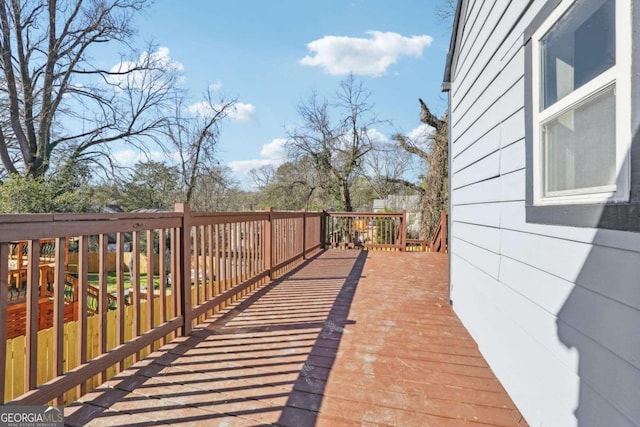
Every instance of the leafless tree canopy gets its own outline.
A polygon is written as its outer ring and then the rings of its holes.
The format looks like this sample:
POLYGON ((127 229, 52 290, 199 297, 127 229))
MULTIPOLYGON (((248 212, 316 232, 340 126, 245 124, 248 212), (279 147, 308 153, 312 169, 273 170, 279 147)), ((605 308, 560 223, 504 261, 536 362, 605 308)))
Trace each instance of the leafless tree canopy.
POLYGON ((174 88, 178 72, 150 47, 146 53, 138 54, 126 46, 134 32, 131 18, 148 4, 150 0, 2 0, 0 5, 0 159, 7 172, 33 176, 44 176, 56 154, 70 160, 94 159, 107 153, 110 141, 122 140, 142 148, 164 123, 163 115, 155 113, 164 106, 174 88), (105 42, 120 43, 132 55, 118 67, 103 69, 97 67, 91 57, 105 42))
POLYGON ((277 167, 271 165, 267 165, 251 170, 250 174, 260 192, 259 205, 263 207, 272 207, 283 210, 297 210, 303 208, 310 210, 324 209, 332 205, 333 197, 330 193, 331 187, 325 189, 321 187, 328 182, 318 171, 310 157, 304 156, 296 160, 287 161, 277 167))
POLYGON ((200 166, 202 171, 192 192, 190 200, 191 207, 195 211, 203 211, 207 212, 216 211, 247 210, 252 208, 251 202, 239 188, 239 184, 233 179, 231 170, 227 166, 213 165, 200 166))
POLYGON ((407 181, 404 177, 410 168, 411 160, 411 154, 386 141, 374 144, 375 153, 367 157, 366 162, 366 173, 365 177, 376 197, 383 199, 390 195, 396 195, 404 193, 407 187, 421 194, 424 190, 421 186, 407 181))
POLYGON ((330 104, 328 100, 319 100, 315 94, 298 106, 298 114, 303 124, 289 133, 288 148, 294 159, 307 157, 311 159, 315 168, 328 182, 322 185, 332 185, 340 194, 343 210, 353 211, 351 188, 355 179, 361 172, 365 156, 372 150, 371 131, 378 122, 372 111, 373 107, 369 100, 370 94, 364 88, 362 83, 351 76, 341 82, 333 103, 330 104))
POLYGON ((274 180, 276 173, 276 167, 273 165, 264 165, 257 168, 254 168, 249 171, 249 175, 252 179, 256 187, 261 191, 270 185, 274 180))
POLYGON ((456 6, 457 4, 457 0, 443 0, 441 5, 439 9, 437 10, 436 15, 440 19, 445 22, 452 22, 455 16, 456 6))
POLYGON ((180 156, 179 169, 185 196, 185 202, 191 202, 195 190, 199 181, 204 174, 210 174, 211 170, 218 171, 215 156, 215 149, 218 144, 221 124, 235 107, 236 100, 215 99, 210 89, 205 95, 205 100, 199 103, 200 111, 190 115, 184 115, 185 108, 182 98, 176 98, 173 117, 166 127, 169 141, 175 151, 180 156))

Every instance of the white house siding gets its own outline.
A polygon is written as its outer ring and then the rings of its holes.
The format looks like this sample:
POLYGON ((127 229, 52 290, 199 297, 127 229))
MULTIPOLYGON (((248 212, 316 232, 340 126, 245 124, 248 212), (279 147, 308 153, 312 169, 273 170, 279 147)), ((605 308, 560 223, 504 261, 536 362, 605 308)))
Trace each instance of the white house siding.
POLYGON ((452 144, 451 279, 453 308, 477 341, 481 351, 531 426, 640 426, 640 233, 532 224, 525 221, 525 146, 524 31, 546 2, 541 0, 472 0, 463 3, 451 73, 451 136, 452 144))

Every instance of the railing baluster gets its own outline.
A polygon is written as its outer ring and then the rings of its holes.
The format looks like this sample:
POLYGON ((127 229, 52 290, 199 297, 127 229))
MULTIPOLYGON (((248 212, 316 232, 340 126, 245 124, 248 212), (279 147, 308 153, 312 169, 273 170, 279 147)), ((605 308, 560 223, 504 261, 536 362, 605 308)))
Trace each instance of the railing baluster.
POLYGON ((170 308, 171 310, 171 317, 177 317, 180 312, 179 303, 180 305, 179 292, 180 280, 179 278, 180 274, 179 270, 180 266, 180 262, 178 258, 180 252, 179 249, 179 241, 178 234, 181 232, 175 228, 171 228, 171 256, 170 260, 171 260, 170 270, 172 303, 170 308))
POLYGON ((200 292, 201 283, 200 280, 200 257, 199 253, 200 249, 200 244, 199 246, 200 239, 199 226, 193 226, 193 240, 192 251, 193 249, 192 267, 190 277, 192 277, 193 287, 191 288, 193 297, 191 307, 196 307, 201 303, 200 292))
MULTIPOLYGON (((232 263, 232 279, 230 289, 234 288, 238 282, 238 276, 239 272, 238 267, 238 241, 239 223, 235 222, 232 225, 232 241, 231 245, 232 263)), ((236 301, 235 295, 229 299, 231 304, 236 301)))
MULTIPOLYGON (((132 271, 130 271, 132 288, 133 322, 133 338, 140 336, 141 332, 141 297, 140 274, 140 231, 133 231, 132 236, 132 259, 131 263, 132 271)), ((135 363, 141 359, 141 355, 140 351, 137 351, 134 356, 135 363)))
MULTIPOLYGON (((154 290, 155 286, 154 279, 154 272, 155 268, 154 264, 155 231, 150 229, 146 233, 147 246, 146 251, 147 261, 146 265, 147 273, 147 283, 146 287, 147 301, 147 330, 152 330, 154 326, 155 309, 154 296, 154 290)), ((147 348, 149 352, 153 351, 153 346, 150 344, 147 348)))
MULTIPOLYGON (((223 261, 223 274, 222 293, 224 293, 228 288, 230 269, 230 263, 229 254, 230 246, 228 242, 229 240, 229 236, 230 224, 223 224, 222 245, 224 257, 223 261)), ((228 301, 225 301, 222 309, 228 305, 228 301)))
POLYGON ((189 205, 185 203, 176 204, 176 211, 182 213, 182 226, 179 230, 180 236, 177 257, 180 281, 177 297, 178 302, 177 306, 179 315, 183 316, 184 322, 180 333, 185 336, 190 334, 192 329, 192 311, 191 292, 192 288, 191 277, 192 253, 192 248, 191 244, 192 232, 191 210, 189 205))
POLYGON ((220 243, 220 224, 214 224, 215 246, 215 263, 216 267, 215 272, 215 279, 213 295, 215 297, 221 293, 220 285, 221 281, 221 251, 222 251, 220 243))
MULTIPOLYGON (((208 272, 207 265, 206 237, 206 226, 204 225, 199 227, 200 235, 200 241, 201 263, 201 268, 200 293, 200 304, 201 304, 207 301, 207 294, 206 289, 208 285, 208 280, 207 276, 208 272)), ((204 320, 206 316, 201 316, 201 319, 204 320)))
MULTIPOLYGON (((167 269, 166 260, 166 229, 160 229, 159 232, 159 268, 159 318, 161 325, 167 321, 166 286, 167 282, 166 267, 167 269)), ((168 342, 165 335, 162 339, 162 344, 164 345, 168 342)))
MULTIPOLYGON (((0 326, 0 368, 4 370, 6 365, 7 357, 7 311, 9 294, 8 296, 8 284, 9 267, 8 263, 9 251, 9 243, 5 242, 0 242, 0 321, 3 322, 0 326)), ((0 380, 0 398, 2 403, 5 403, 5 386, 6 378, 4 375, 0 380)))
MULTIPOLYGON (((117 305, 116 312, 116 321, 117 325, 116 334, 116 345, 122 345, 125 341, 125 306, 124 283, 124 244, 123 233, 119 232, 116 235, 116 301, 117 305)), ((122 360, 119 365, 119 369, 124 371, 124 360, 122 360)))
MULTIPOLYGON (((214 295, 214 284, 215 280, 214 265, 214 226, 210 224, 206 227, 207 229, 207 237, 208 243, 207 247, 208 251, 208 282, 206 288, 206 293, 205 298, 208 300, 212 299, 214 295)), ((213 315, 213 311, 208 311, 207 316, 213 315)))
POLYGON ((25 392, 29 390, 34 389, 37 385, 37 335, 39 328, 39 309, 38 305, 39 291, 39 240, 30 240, 28 243, 27 265, 26 320, 26 347, 25 376, 26 380, 25 385, 25 392))
POLYGON ((258 231, 259 223, 258 221, 253 221, 252 224, 252 270, 251 277, 257 276, 259 267, 258 266, 258 240, 257 236, 258 231))
POLYGON ((264 230, 263 236, 264 248, 263 248, 265 264, 264 267, 268 273, 268 277, 271 281, 274 278, 272 268, 273 264, 272 251, 273 244, 272 240, 273 230, 274 225, 273 222, 273 214, 271 208, 267 209, 269 216, 264 224, 264 230))
MULTIPOLYGON (((79 237, 78 256, 78 336, 77 361, 79 365, 87 363, 87 323, 88 317, 87 313, 88 309, 87 303, 88 293, 88 261, 89 239, 89 235, 83 235, 79 237)), ((82 395, 86 393, 86 381, 84 381, 77 386, 77 391, 78 395, 82 395)))
POLYGON ((247 259, 248 261, 247 252, 247 222, 243 221, 242 224, 241 238, 242 260, 242 279, 243 283, 248 277, 247 270, 247 259))
POLYGON ((243 282, 243 278, 242 265, 243 261, 242 256, 242 230, 243 222, 238 222, 236 228, 236 234, 237 238, 236 243, 236 264, 237 262, 236 269, 237 272, 236 277, 236 286, 243 282))
MULTIPOLYGON (((99 267, 98 265, 99 275, 98 283, 99 293, 98 313, 99 319, 99 354, 103 354, 107 352, 107 333, 108 327, 107 323, 108 319, 108 300, 107 277, 107 250, 108 236, 104 234, 99 234, 99 246, 98 250, 99 260, 99 267)), ((107 372, 106 370, 101 373, 100 382, 105 382, 107 379, 107 372)))
MULTIPOLYGON (((235 246, 235 266, 236 270, 234 287, 240 284, 242 280, 242 244, 241 239, 242 229, 242 225, 241 221, 236 223, 235 232, 236 237, 235 246)), ((238 298, 237 293, 233 298, 234 303, 238 298)))

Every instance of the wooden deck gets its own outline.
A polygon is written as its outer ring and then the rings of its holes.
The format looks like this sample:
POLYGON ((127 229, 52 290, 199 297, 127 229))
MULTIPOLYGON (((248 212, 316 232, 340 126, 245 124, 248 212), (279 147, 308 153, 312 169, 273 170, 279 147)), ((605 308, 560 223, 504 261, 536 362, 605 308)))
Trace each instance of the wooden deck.
POLYGON ((261 289, 207 322, 189 336, 173 342, 65 409, 65 423, 69 425, 139 426, 166 425, 239 426, 276 425, 295 426, 468 426, 473 425, 522 426, 526 423, 478 351, 475 343, 448 305, 446 255, 436 254, 328 250, 283 278, 261 289))

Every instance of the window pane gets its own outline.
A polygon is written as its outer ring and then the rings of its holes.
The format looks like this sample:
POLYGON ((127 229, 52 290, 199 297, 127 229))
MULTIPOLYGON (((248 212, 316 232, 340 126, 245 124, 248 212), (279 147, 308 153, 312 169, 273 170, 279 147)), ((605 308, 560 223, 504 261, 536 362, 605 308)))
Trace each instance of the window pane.
POLYGON ((541 49, 543 73, 542 84, 542 102, 541 110, 546 108, 608 69, 615 64, 615 0, 582 1, 578 0, 541 40, 541 49))
POLYGON ((614 88, 612 87, 547 123, 542 126, 546 165, 545 175, 546 183, 546 192, 573 190, 611 185, 616 184, 615 113, 615 101, 614 88))

